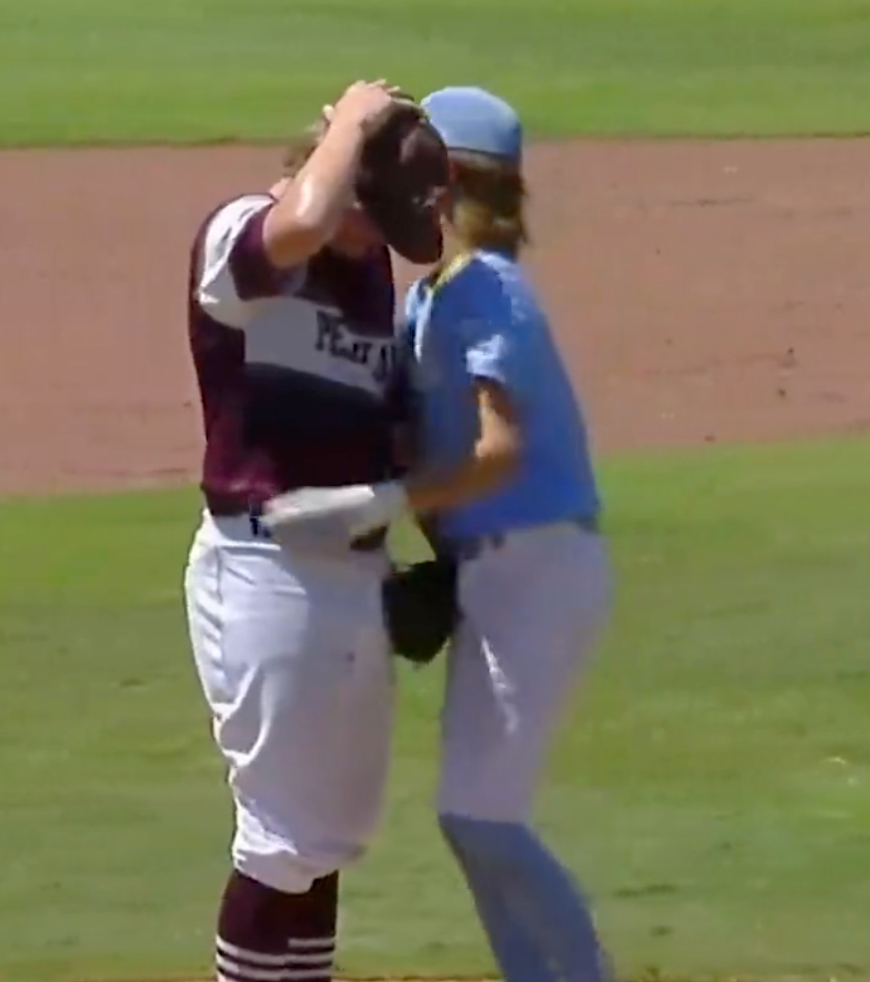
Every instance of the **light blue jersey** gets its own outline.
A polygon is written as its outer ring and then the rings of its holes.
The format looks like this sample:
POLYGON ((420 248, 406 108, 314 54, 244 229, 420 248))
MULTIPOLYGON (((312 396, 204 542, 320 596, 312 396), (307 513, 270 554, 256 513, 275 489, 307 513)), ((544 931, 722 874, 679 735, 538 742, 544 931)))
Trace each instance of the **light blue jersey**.
MULTIPOLYGON (((425 278, 409 294, 406 310, 418 368, 426 453, 431 464, 457 465, 471 453, 479 428, 473 378, 493 379, 508 391, 525 437, 520 467, 507 486, 486 499, 452 511, 429 532, 437 547, 438 531, 456 540, 478 539, 455 551, 464 561, 456 596, 463 614, 449 645, 442 723, 438 807, 441 830, 474 899, 475 909, 505 982, 613 981, 589 907, 573 878, 529 826, 549 732, 608 615, 610 580, 604 537, 593 533, 599 502, 583 418, 550 333, 549 324, 520 265, 505 256, 481 250, 459 265, 451 263, 434 285, 425 278), (501 533, 501 541, 480 541, 501 533)), ((477 154, 518 176, 522 175, 523 125, 513 106, 494 93, 470 85, 452 85, 428 94, 420 103, 451 155, 477 154)))
POLYGON ((600 504, 583 415, 538 300, 522 266, 498 252, 478 251, 435 287, 426 277, 413 285, 406 300, 406 320, 415 355, 415 376, 421 402, 424 464, 440 468, 454 466, 469 456, 479 435, 478 411, 473 388, 474 378, 491 379, 504 387, 517 413, 522 431, 523 448, 520 466, 505 488, 466 506, 441 513, 438 525, 443 536, 458 541, 569 519, 594 520, 600 504))

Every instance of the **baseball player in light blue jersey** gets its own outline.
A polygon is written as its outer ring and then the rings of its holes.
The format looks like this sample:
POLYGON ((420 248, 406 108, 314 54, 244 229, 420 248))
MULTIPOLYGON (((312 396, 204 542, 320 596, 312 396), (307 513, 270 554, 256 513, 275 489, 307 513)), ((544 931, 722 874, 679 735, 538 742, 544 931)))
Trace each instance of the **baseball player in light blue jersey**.
POLYGON ((434 534, 435 547, 458 557, 461 623, 448 651, 438 811, 442 831, 464 875, 494 953, 507 982, 600 982, 609 976, 591 914, 571 876, 531 829, 534 794, 553 727, 605 621, 611 604, 607 552, 598 527, 600 505, 583 416, 552 337, 548 320, 518 259, 525 241, 522 125, 511 106, 480 88, 452 87, 431 94, 422 104, 449 149, 453 181, 441 204, 446 256, 439 268, 414 284, 406 300, 406 317, 420 407, 421 469, 406 481, 299 492, 284 503, 292 521, 311 515, 340 515, 354 535, 385 524, 409 507, 434 534))
POLYGON ((517 257, 524 242, 521 124, 512 108, 494 95, 475 88, 449 88, 431 94, 422 104, 448 147, 453 165, 453 192, 447 222, 452 257, 435 276, 416 282, 407 299, 406 315, 413 342, 422 413, 424 458, 433 472, 450 472, 486 441, 488 416, 495 410, 500 422, 489 430, 508 432, 504 478, 493 491, 437 513, 438 534, 462 559, 459 600, 464 619, 448 655, 448 676, 443 718, 443 760, 438 805, 442 830, 465 876, 497 960, 508 982, 547 979, 598 982, 605 970, 592 918, 571 877, 530 828, 533 795, 553 725, 609 608, 609 571, 598 523, 600 504, 583 417, 541 306, 517 257))

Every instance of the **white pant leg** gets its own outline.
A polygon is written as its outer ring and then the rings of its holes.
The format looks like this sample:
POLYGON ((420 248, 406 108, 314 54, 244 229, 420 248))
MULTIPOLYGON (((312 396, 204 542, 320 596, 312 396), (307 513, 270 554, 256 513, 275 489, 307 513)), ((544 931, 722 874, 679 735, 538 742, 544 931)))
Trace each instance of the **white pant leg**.
POLYGON ((438 803, 439 811, 492 821, 528 822, 541 767, 552 729, 608 615, 610 603, 610 573, 604 540, 567 523, 513 533, 501 547, 487 549, 476 559, 463 564, 458 594, 465 619, 448 654, 448 673, 442 720, 442 769, 438 803))
POLYGON ((186 572, 185 587, 191 641, 198 674, 212 714, 214 736, 228 766, 228 776, 236 807, 236 830, 232 850, 236 869, 263 883, 286 892, 304 892, 315 879, 347 864, 362 853, 380 818, 388 768, 393 709, 393 677, 379 591, 386 562, 381 557, 350 554, 346 559, 287 555, 278 545, 253 538, 245 520, 206 519, 195 539, 186 572))

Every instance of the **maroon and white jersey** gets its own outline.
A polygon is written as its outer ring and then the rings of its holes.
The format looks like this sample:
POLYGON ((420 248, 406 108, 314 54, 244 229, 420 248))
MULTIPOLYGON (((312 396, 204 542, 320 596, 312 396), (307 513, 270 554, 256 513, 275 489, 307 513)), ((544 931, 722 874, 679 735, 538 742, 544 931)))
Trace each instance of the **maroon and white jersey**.
POLYGON ((394 326, 394 288, 388 251, 355 262, 326 249, 290 273, 273 269, 263 246, 263 220, 275 200, 264 194, 240 196, 211 213, 197 234, 191 253, 189 289, 189 337, 202 400, 206 441, 202 486, 210 510, 225 514, 256 508, 274 494, 302 486, 328 486, 377 481, 394 476, 392 445, 395 411, 392 400, 399 387, 394 326))

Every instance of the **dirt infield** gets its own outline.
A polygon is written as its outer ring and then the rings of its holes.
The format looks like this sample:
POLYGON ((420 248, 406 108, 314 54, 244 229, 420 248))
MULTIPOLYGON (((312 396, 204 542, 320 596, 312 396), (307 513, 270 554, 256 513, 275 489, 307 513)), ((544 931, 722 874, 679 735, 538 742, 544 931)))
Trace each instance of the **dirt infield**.
MULTIPOLYGON (((870 430, 870 238, 870 141, 586 143, 537 146, 531 154, 533 267, 586 400, 599 447, 606 449, 870 430)), ((180 482, 195 474, 199 452, 198 409, 185 346, 184 281, 187 244, 199 216, 224 195, 265 186, 271 178, 276 155, 268 148, 221 148, 205 150, 34 151, 0 153, 2 252, 0 387, 3 421, 0 491, 110 488, 180 482)))

